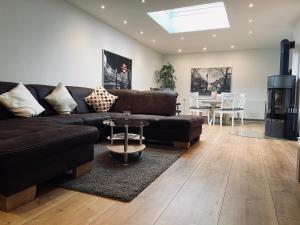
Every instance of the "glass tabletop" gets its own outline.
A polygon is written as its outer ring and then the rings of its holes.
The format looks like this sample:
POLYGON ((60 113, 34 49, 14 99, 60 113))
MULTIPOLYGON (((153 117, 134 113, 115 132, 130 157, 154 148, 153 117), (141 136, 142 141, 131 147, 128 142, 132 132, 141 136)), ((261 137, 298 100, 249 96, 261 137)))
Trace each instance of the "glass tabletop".
POLYGON ((103 121, 103 124, 108 126, 119 127, 141 127, 148 126, 149 124, 149 122, 145 120, 133 119, 127 119, 129 120, 121 119, 110 119, 112 120, 107 120, 103 121))

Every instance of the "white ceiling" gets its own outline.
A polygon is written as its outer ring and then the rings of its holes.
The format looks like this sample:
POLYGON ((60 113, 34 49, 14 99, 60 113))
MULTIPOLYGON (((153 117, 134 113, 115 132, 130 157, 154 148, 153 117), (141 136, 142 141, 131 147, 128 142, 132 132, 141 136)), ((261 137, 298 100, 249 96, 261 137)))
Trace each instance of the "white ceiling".
POLYGON ((230 24, 230 29, 223 29, 175 34, 168 33, 148 16, 147 12, 170 9, 219 1, 217 0, 146 0, 146 4, 138 0, 66 0, 71 3, 119 30, 146 45, 164 54, 169 54, 178 53, 178 49, 182 49, 183 53, 201 52, 205 46, 208 51, 220 51, 229 50, 231 45, 235 45, 235 49, 250 49, 272 47, 278 46, 281 39, 288 38, 292 38, 293 27, 300 16, 300 0, 224 0, 230 24), (105 10, 101 9, 101 4, 105 5, 105 10), (248 7, 250 3, 254 4, 253 8, 248 7), (254 31, 250 36, 249 32, 250 30, 254 31), (249 19, 254 20, 250 25, 249 19), (211 36, 216 33, 215 39, 211 36), (145 34, 140 34, 141 29, 145 34), (122 23, 127 20, 127 24, 122 23), (156 40, 155 44, 152 39, 156 40), (180 39, 184 36, 184 40, 180 39))

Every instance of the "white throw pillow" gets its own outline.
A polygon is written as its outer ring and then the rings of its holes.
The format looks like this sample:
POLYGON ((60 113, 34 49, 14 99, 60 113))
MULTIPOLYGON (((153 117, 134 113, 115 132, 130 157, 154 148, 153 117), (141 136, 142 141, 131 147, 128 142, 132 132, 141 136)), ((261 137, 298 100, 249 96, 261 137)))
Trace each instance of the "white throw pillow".
POLYGON ((45 110, 38 102, 30 92, 24 85, 20 83, 14 88, 7 92, 0 95, 0 104, 1 104, 10 111, 16 116, 21 117, 25 117, 27 118, 36 116, 40 114, 45 110))
POLYGON ((55 89, 49 95, 45 97, 45 99, 54 109, 58 114, 71 114, 72 111, 77 107, 77 103, 74 100, 65 86, 61 83, 59 83, 55 89))
POLYGON ((118 97, 111 94, 106 91, 103 87, 99 86, 88 96, 84 98, 87 104, 93 107, 96 112, 107 112, 115 102, 118 97))

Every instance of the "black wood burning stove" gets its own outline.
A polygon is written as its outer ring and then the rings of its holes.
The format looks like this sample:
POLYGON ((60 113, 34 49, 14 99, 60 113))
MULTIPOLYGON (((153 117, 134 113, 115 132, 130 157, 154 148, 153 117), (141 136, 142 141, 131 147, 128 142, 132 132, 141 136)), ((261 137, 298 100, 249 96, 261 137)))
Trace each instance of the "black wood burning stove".
POLYGON ((291 75, 289 71, 289 59, 290 49, 295 48, 295 42, 291 42, 285 39, 281 43, 281 54, 280 71, 280 75, 270 76, 268 78, 268 95, 266 111, 266 117, 265 132, 266 136, 277 138, 296 139, 298 135, 297 134, 297 108, 295 102, 296 76, 291 75))

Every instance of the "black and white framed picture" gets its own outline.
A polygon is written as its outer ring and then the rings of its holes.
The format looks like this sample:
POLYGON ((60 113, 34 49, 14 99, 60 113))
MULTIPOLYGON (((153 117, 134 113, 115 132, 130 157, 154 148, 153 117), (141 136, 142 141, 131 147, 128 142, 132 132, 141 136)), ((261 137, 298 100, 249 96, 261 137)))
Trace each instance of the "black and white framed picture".
POLYGON ((103 85, 105 89, 131 89, 132 85, 132 60, 127 58, 105 50, 103 50, 103 85))
POLYGON ((211 92, 215 91, 219 93, 224 92, 231 92, 232 69, 232 67, 219 67, 217 68, 192 68, 191 73, 191 92, 198 92, 200 96, 201 95, 211 95, 211 92))

